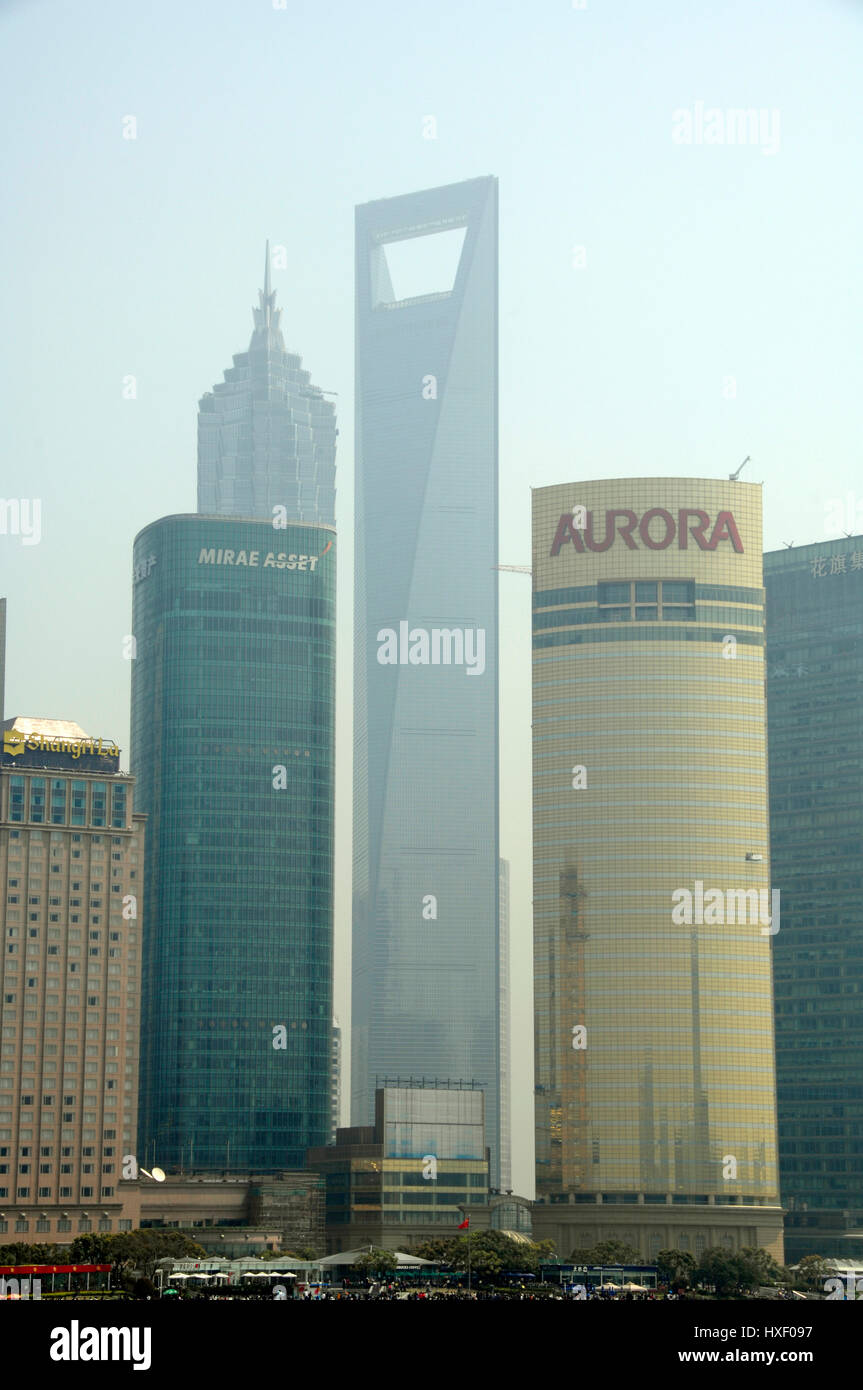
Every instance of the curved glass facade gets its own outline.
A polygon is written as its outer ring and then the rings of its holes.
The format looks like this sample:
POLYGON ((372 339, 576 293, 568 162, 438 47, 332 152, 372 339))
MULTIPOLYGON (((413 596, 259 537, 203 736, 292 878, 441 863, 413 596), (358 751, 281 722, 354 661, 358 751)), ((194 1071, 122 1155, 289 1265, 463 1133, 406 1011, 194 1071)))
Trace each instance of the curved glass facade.
POLYGON ((138 808, 149 813, 145 900, 139 1154, 164 1167, 232 1168, 259 1171, 302 1166, 307 1146, 325 1143, 329 1132, 332 1006, 335 629, 335 535, 330 527, 196 516, 172 516, 146 527, 136 538, 131 762, 138 775, 138 808))
POLYGON ((533 492, 534 650, 533 658, 536 1128, 537 1193, 548 1200, 772 1205, 778 1202, 771 966, 772 939, 767 799, 760 487, 738 482, 643 477, 542 488, 533 492))

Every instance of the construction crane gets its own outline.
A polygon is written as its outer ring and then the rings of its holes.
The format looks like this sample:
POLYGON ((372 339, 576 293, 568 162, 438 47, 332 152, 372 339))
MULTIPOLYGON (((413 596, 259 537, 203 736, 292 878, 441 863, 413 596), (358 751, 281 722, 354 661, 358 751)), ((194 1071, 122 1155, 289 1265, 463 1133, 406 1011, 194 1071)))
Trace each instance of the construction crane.
POLYGON ((532 567, 517 565, 497 565, 491 568, 495 569, 493 570, 514 572, 532 575, 532 567))
POLYGON ((751 456, 747 456, 737 470, 733 473, 729 475, 729 480, 734 481, 738 479, 742 470, 749 461, 751 456))

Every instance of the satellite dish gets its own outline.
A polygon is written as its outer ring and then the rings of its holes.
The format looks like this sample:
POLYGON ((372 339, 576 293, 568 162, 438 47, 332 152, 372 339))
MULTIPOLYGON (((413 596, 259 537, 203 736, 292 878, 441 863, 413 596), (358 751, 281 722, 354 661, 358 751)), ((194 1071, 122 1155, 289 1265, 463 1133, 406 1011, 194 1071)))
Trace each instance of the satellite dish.
POLYGON ((155 1167, 151 1171, 141 1168, 140 1171, 144 1175, 151 1178, 155 1181, 160 1183, 166 1181, 166 1174, 161 1168, 153 1166, 155 1167))

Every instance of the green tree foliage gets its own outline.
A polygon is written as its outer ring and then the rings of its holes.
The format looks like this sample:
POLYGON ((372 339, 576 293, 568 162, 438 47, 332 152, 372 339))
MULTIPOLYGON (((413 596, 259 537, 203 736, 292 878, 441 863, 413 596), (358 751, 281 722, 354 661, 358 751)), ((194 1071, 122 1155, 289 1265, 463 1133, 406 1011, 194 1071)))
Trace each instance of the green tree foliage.
POLYGON ((469 1259, 471 1270, 481 1277, 488 1277, 504 1272, 539 1273, 540 1264, 547 1261, 554 1251, 553 1241, 540 1244, 517 1242, 501 1230, 483 1230, 470 1234, 462 1233, 446 1238, 433 1238, 418 1245, 415 1252, 422 1258, 439 1262, 454 1271, 467 1271, 469 1259))
POLYGON ((70 1257, 70 1247, 53 1244, 31 1244, 27 1242, 15 1242, 8 1245, 0 1246, 0 1265, 31 1264, 65 1264, 83 1262, 74 1260, 70 1257))
POLYGON ((659 1281, 677 1286, 688 1286, 692 1281, 693 1272, 696 1266, 696 1259, 690 1252, 673 1249, 667 1249, 659 1252, 656 1259, 659 1281))
POLYGON ((446 1264, 450 1264, 454 1237, 435 1237, 418 1243, 414 1247, 413 1252, 421 1258, 446 1264))
POLYGON ((803 1289, 812 1290, 823 1290, 825 1282, 833 1273, 831 1265, 825 1258, 819 1255, 807 1255, 800 1259, 797 1270, 797 1282, 803 1289))
POLYGON ((182 1230, 152 1227, 115 1235, 107 1238, 110 1242, 110 1257, 116 1267, 126 1270, 137 1269, 145 1279, 153 1280, 158 1261, 169 1258, 180 1259, 197 1259, 206 1258, 206 1250, 182 1230))
POLYGON ((541 1263, 547 1263, 555 1260, 557 1256, 556 1245, 553 1239, 548 1239, 534 1243, 541 1263))
POLYGON ((713 1285, 718 1295, 722 1297, 755 1289, 761 1286, 774 1286, 790 1282, 789 1272, 782 1267, 764 1250, 753 1248, 745 1248, 736 1253, 716 1247, 705 1251, 697 1265, 694 1277, 697 1282, 713 1285))
POLYGON ((740 1291, 744 1278, 744 1271, 737 1256, 731 1252, 718 1248, 711 1248, 704 1251, 694 1271, 695 1280, 700 1283, 712 1285, 720 1297, 727 1297, 740 1291))
POLYGON ((369 1277, 382 1278, 398 1269, 398 1262, 393 1252, 379 1248, 373 1247, 359 1257, 354 1263, 353 1268, 356 1273, 369 1277))
POLYGON ((737 1258, 740 1265, 743 1287, 749 1288, 773 1286, 791 1283, 791 1277, 787 1269, 779 1265, 765 1249, 746 1247, 738 1252, 737 1258))
POLYGON ((91 1233, 77 1236, 68 1248, 68 1263, 91 1263, 96 1264, 115 1263, 114 1236, 96 1233, 91 1233))
POLYGON ((621 1241, 612 1239, 600 1242, 593 1246, 575 1249, 570 1256, 570 1263, 599 1266, 642 1264, 642 1257, 635 1248, 621 1241))

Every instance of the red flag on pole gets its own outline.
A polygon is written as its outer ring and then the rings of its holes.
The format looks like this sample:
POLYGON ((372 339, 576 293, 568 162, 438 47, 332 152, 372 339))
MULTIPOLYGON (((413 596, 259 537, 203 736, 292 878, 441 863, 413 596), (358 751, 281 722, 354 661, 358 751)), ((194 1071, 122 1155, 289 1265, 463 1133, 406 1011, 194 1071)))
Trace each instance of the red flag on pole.
POLYGON ((469 1228, 469 1217, 462 1222, 458 1225, 457 1229, 462 1230, 469 1228))

